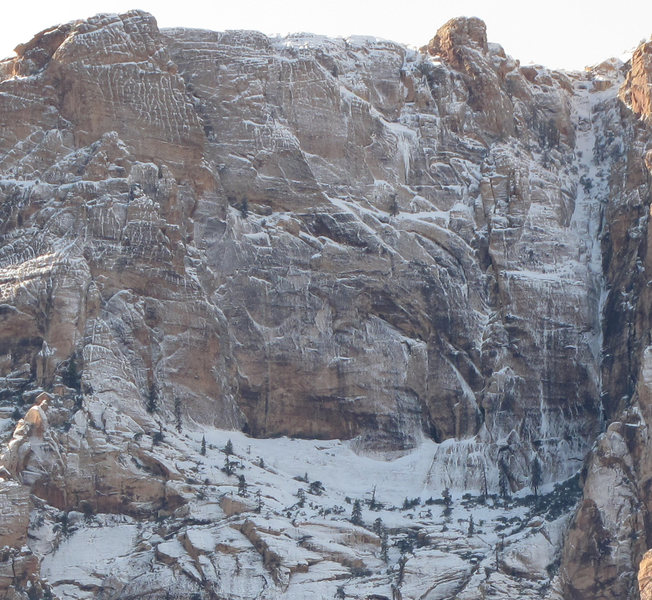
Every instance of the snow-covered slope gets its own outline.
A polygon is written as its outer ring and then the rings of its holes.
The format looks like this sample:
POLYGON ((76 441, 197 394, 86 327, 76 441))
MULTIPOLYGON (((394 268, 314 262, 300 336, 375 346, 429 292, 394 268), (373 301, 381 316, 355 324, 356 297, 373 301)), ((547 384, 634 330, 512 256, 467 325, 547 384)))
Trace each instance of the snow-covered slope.
POLYGON ((163 508, 148 521, 124 516, 71 512, 62 528, 62 513, 55 511, 40 513, 30 530, 31 545, 42 558, 41 575, 60 597, 91 598, 101 593, 125 598, 125 585, 133 590, 134 573, 142 573, 142 589, 154 594, 205 593, 211 590, 219 597, 226 594, 230 598, 309 598, 391 596, 399 589, 404 598, 473 598, 499 590, 518 589, 521 598, 537 598, 548 589, 563 531, 570 517, 568 510, 580 495, 576 479, 555 488, 546 485, 538 496, 506 498, 469 491, 452 490, 449 500, 432 478, 438 446, 426 440, 409 454, 395 458, 361 456, 340 440, 318 442, 288 438, 258 439, 219 430, 203 430, 177 436, 169 433, 156 448, 157 457, 171 468, 169 485, 183 498, 183 508, 172 512, 163 508), (231 475, 224 472, 227 459, 233 466, 231 475), (356 501, 360 506, 359 521, 353 515, 356 501), (223 452, 230 440, 234 454, 223 452), (206 443, 206 455, 201 454, 202 436, 206 443), (87 552, 91 543, 97 552, 87 552))

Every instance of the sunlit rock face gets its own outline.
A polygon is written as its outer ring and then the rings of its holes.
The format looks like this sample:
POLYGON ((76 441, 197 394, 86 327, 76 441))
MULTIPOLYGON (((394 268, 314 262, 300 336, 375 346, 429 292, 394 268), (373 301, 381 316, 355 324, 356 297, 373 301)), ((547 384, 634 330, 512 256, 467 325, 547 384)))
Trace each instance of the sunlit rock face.
MULTIPOLYGON (((323 597, 338 595, 342 568, 367 580, 342 592, 360 599, 383 587, 382 597, 509 597, 634 598, 637 566, 646 545, 649 468, 647 436, 649 316, 648 218, 650 201, 649 44, 642 45, 627 65, 610 60, 580 75, 521 65, 491 42, 480 19, 453 19, 420 51, 372 38, 330 39, 304 33, 277 39, 246 31, 159 30, 153 16, 134 10, 122 15, 101 15, 44 31, 0 64, 0 421, 7 442, 0 457, 0 502, 15 507, 1 543, 11 548, 22 575, 0 579, 0 587, 20 597, 30 587, 72 598, 107 589, 111 594, 163 594, 161 580, 146 577, 136 592, 92 563, 75 584, 66 583, 64 554, 89 542, 93 512, 121 556, 141 555, 222 597, 304 597, 308 579, 323 597), (257 502, 222 500, 234 475, 207 473, 186 461, 183 432, 242 431, 260 443, 277 436, 346 442, 356 453, 384 458, 429 452, 428 469, 405 473, 407 490, 440 498, 443 488, 474 495, 525 493, 531 485, 534 462, 542 468, 536 487, 567 481, 582 467, 583 498, 561 549, 576 496, 548 522, 534 512, 505 542, 497 532, 488 546, 468 524, 469 545, 421 546, 401 571, 398 554, 379 559, 383 538, 342 520, 315 525, 306 514, 304 535, 288 532, 298 515, 275 504, 273 525, 256 521, 257 502), (218 506, 211 520, 233 519, 234 541, 220 529, 206 535, 183 529, 173 541, 150 528, 148 518, 206 521, 206 506, 218 506), (73 538, 56 511, 72 511, 73 538), (238 570, 226 588, 218 574, 238 570), (323 543, 323 534, 340 540, 342 548, 323 543), (33 544, 26 553, 28 515, 33 544)), ((251 457, 240 454, 241 463, 258 474, 261 497, 280 484, 251 457)), ((421 524, 432 538, 450 531, 424 506, 421 524)), ((402 520, 391 535, 408 535, 402 520)))
POLYGON ((631 67, 627 75, 626 81, 621 91, 621 97, 625 103, 627 103, 633 112, 640 117, 648 120, 652 114, 652 93, 651 89, 652 79, 652 41, 639 45, 634 53, 631 60, 631 67))
POLYGON ((649 600, 652 596, 652 577, 651 566, 652 552, 648 551, 643 557, 640 563, 638 576, 640 596, 641 600, 649 600))

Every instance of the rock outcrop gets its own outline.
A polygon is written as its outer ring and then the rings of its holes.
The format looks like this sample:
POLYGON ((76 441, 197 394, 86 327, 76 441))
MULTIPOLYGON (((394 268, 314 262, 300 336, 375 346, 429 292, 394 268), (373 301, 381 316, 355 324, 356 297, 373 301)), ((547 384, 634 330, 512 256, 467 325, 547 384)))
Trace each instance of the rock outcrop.
POLYGON ((648 42, 640 45, 633 54, 631 61, 631 67, 627 75, 626 81, 621 92, 621 96, 635 114, 648 120, 652 113, 652 42, 648 42))
POLYGON ((453 19, 418 53, 388 41, 356 38, 332 40, 304 33, 276 39, 248 31, 159 30, 153 16, 134 10, 122 15, 102 15, 43 31, 0 65, 0 429, 7 440, 0 456, 0 504, 11 506, 0 539, 23 575, 0 576, 0 588, 15 596, 45 592, 62 597, 163 597, 165 592, 210 597, 408 597, 635 598, 637 568, 648 544, 649 468, 648 452, 650 291, 647 245, 650 198, 650 43, 641 46, 627 65, 610 60, 584 73, 563 73, 520 64, 491 42, 480 19, 453 19), (329 482, 302 477, 298 498, 285 454, 269 467, 263 449, 276 457, 281 435, 318 441, 301 446, 329 482), (397 493, 372 477, 367 455, 411 464, 416 474, 397 493), (202 434, 222 444, 223 430, 249 434, 251 452, 197 454, 202 434), (364 504, 381 520, 370 533, 342 505, 378 488, 388 498, 364 504), (68 560, 102 534, 110 541, 101 560, 68 560), (331 477, 322 450, 360 474, 357 483, 331 477))
POLYGON ((641 600, 649 600, 652 596, 652 589, 650 585, 652 582, 651 578, 652 574, 650 570, 650 560, 652 557, 652 551, 648 551, 643 557, 640 563, 639 573, 638 577, 640 596, 641 600))

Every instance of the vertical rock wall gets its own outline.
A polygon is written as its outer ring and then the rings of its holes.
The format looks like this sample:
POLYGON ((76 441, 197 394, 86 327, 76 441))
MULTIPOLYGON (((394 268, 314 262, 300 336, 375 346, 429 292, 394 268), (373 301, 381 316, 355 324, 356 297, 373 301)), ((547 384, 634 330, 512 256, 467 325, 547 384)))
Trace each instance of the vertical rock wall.
POLYGON ((254 32, 160 31, 151 15, 134 10, 123 15, 104 15, 46 30, 0 64, 0 371, 3 433, 10 435, 16 410, 26 416, 2 456, 8 493, 19 480, 43 501, 64 510, 79 509, 99 489, 95 510, 140 516, 184 504, 173 483, 182 477, 140 440, 180 425, 239 429, 257 437, 287 436, 349 440, 357 452, 408 452, 428 438, 438 443, 428 481, 433 489, 516 492, 529 487, 535 458, 542 467, 544 485, 572 477, 593 446, 583 473, 584 499, 569 533, 556 586, 569 598, 631 597, 648 527, 646 361, 649 334, 648 219, 650 200, 649 43, 638 49, 629 65, 609 61, 585 73, 568 74, 521 65, 488 39, 479 19, 453 19, 419 52, 383 40, 295 35, 275 40, 254 32), (45 414, 49 427, 41 430, 26 417, 45 414), (40 391, 47 390, 55 401, 36 404, 40 391))

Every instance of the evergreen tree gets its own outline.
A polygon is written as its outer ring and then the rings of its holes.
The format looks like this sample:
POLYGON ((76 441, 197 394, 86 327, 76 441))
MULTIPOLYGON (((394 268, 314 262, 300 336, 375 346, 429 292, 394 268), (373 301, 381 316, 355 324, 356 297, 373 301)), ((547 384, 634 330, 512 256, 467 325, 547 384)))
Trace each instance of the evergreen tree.
POLYGON ((260 490, 259 488, 256 492, 256 511, 257 513, 261 513, 262 509, 262 495, 260 490))
POLYGON ((146 405, 146 409, 148 413, 152 413, 157 410, 158 404, 158 391, 157 387, 155 383, 151 383, 148 389, 148 393, 146 405))
POLYGON ((401 554, 414 553, 414 538, 408 533, 407 537, 404 537, 398 540, 395 544, 398 547, 401 554))
POLYGON ((534 492, 535 497, 538 496, 538 490, 542 480, 542 470, 540 462, 537 455, 535 456, 531 464, 531 485, 534 492))
POLYGON ((247 219, 249 212, 248 206, 248 202, 246 198, 244 198, 241 203, 240 208, 240 212, 243 219, 247 219))
POLYGON ((390 201, 390 206, 389 211, 391 216, 397 216, 399 213, 399 208, 398 203, 396 198, 396 194, 392 194, 390 201))
POLYGON ((445 507, 443 514, 446 517, 450 516, 452 512, 452 506, 453 502, 451 494, 449 488, 445 488, 442 492, 442 497, 445 507))
POLYGON ((239 475, 238 480, 238 495, 243 497, 247 496, 247 486, 244 475, 239 475))
POLYGON ((474 534, 474 522, 473 515, 470 515, 468 531, 468 535, 470 536, 474 534))
POLYGON ((298 499, 297 506, 302 509, 305 505, 305 491, 303 488, 299 488, 296 495, 298 499))
POLYGON ((233 464, 230 460, 228 455, 226 456, 225 457, 225 461, 223 469, 223 472, 229 476, 233 474, 234 472, 234 468, 233 464))
POLYGON ((227 456, 227 457, 233 454, 233 445, 230 439, 229 439, 226 444, 223 450, 223 451, 227 456))
POLYGON ((202 439, 200 453, 203 456, 207 455, 206 454, 206 443, 205 436, 202 436, 202 439))
POLYGON ((67 365, 66 369, 63 374, 62 379, 63 382, 67 387, 72 388, 79 392, 81 388, 81 376, 78 370, 76 358, 74 353, 70 358, 67 365))
POLYGON ((360 500, 356 499, 353 504, 352 513, 350 521, 356 525, 362 525, 362 513, 360 500))
POLYGON ((179 397, 175 397, 174 404, 174 411, 176 428, 179 433, 183 432, 182 431, 182 419, 181 404, 181 400, 179 397))
POLYGON ((501 534, 500 538, 500 542, 497 542, 495 548, 495 566, 497 572, 499 569, 499 561, 500 555, 501 553, 504 548, 504 543, 505 535, 501 534))
POLYGON ((405 566, 407 562, 407 557, 403 554, 398 561, 398 565, 399 569, 398 568, 397 585, 400 587, 403 583, 405 571, 405 566))
POLYGON ((373 527, 373 531, 380 537, 381 537, 384 529, 383 523, 381 518, 379 516, 374 522, 373 527))
POLYGON ((64 537, 68 537, 70 533, 70 525, 69 516, 68 512, 63 511, 59 516, 57 520, 59 521, 60 527, 61 532, 64 537))
POLYGON ((499 489, 500 497, 504 499, 509 498, 510 494, 510 489, 508 475, 508 469, 506 464, 503 459, 500 459, 498 464, 499 470, 499 489))
POLYGON ((376 486, 374 485, 368 505, 370 510, 374 511, 377 510, 381 510, 379 509, 383 507, 381 504, 377 502, 376 497, 376 486))
POLYGON ((488 495, 488 490, 485 465, 483 462, 482 467, 482 471, 483 479, 482 486, 481 503, 483 503, 484 504, 488 495))
POLYGON ((387 564, 389 561, 388 552, 389 544, 388 533, 386 529, 387 528, 383 528, 381 539, 381 559, 387 564))

